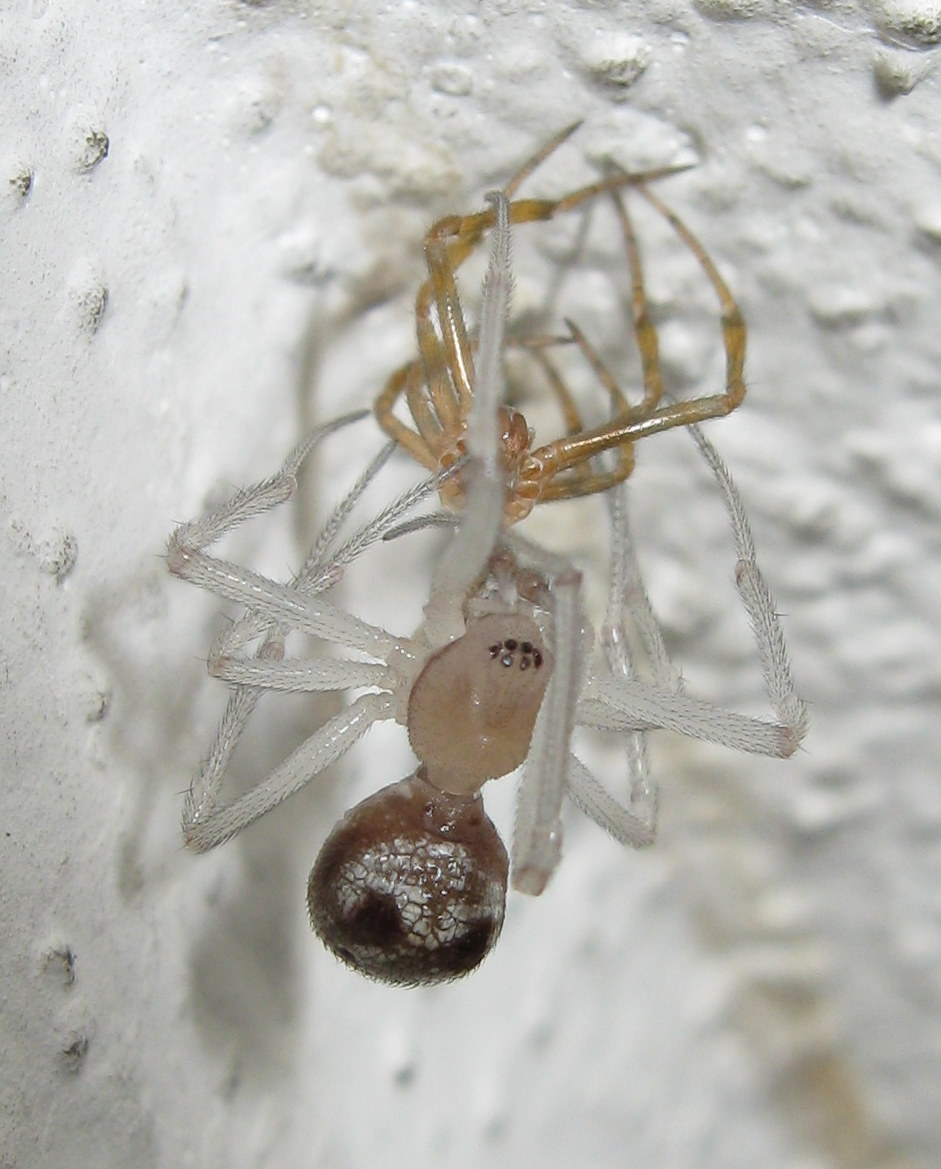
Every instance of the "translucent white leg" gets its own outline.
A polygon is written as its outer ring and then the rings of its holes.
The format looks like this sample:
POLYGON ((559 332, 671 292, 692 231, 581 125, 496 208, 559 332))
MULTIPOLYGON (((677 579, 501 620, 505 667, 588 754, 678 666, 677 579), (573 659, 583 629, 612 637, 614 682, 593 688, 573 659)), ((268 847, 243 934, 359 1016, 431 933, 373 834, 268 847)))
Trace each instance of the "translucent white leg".
POLYGON ((544 888, 559 860, 562 845, 561 806, 565 790, 571 739, 586 657, 591 649, 591 633, 584 624, 581 594, 581 575, 566 559, 547 551, 513 531, 506 533, 503 540, 522 562, 535 567, 548 586, 554 628, 553 670, 520 779, 512 856, 512 884, 519 891, 537 895, 544 888))
MULTIPOLYGON (((611 576, 606 619, 600 636, 607 663, 613 676, 636 680, 637 673, 625 624, 625 615, 640 638, 653 681, 676 691, 681 685, 679 675, 670 662, 661 632, 643 583, 630 530, 627 487, 622 484, 607 495, 612 537, 611 550, 611 576)), ((650 770, 646 734, 642 731, 627 731, 624 747, 627 767, 629 799, 626 809, 597 783, 582 765, 570 769, 569 784, 573 799, 616 839, 636 847, 649 845, 655 840, 658 811, 658 788, 650 770)))
POLYGON ((652 843, 655 835, 655 822, 651 823, 647 815, 633 813, 624 807, 596 780, 586 766, 575 755, 570 755, 566 783, 569 796, 580 810, 620 843, 634 847, 643 847, 652 843))
POLYGON ((293 497, 297 488, 297 474, 301 465, 317 445, 330 434, 367 416, 369 411, 360 411, 339 418, 312 431, 290 454, 279 471, 274 476, 236 492, 230 499, 206 515, 180 525, 170 537, 168 555, 172 568, 173 556, 177 549, 203 549, 246 521, 271 509, 293 497))
POLYGON ((519 786, 512 855, 512 885, 521 892, 536 896, 543 891, 561 856, 562 830, 560 815, 569 761, 568 747, 574 727, 578 691, 581 680, 582 647, 580 590, 581 575, 571 567, 550 579, 555 639, 553 672, 538 716, 519 786))
POLYGON ((233 686, 250 686, 260 689, 293 693, 306 692, 326 692, 369 687, 389 689, 397 682, 395 671, 386 665, 329 658, 316 660, 294 659, 271 661, 254 657, 218 657, 210 659, 209 671, 211 675, 233 686))
POLYGON ((688 428, 721 489, 733 532, 737 555, 735 582, 749 617, 758 650, 767 694, 786 740, 784 755, 792 754, 806 733, 808 717, 806 706, 796 693, 785 643, 772 594, 756 563, 753 537, 743 506, 726 467, 712 445, 704 436, 699 426, 693 425, 688 428))
POLYGON ((797 745, 792 727, 727 711, 710 703, 643 682, 614 679, 610 680, 592 680, 584 690, 578 705, 578 720, 580 724, 604 730, 617 731, 665 729, 748 753, 785 757, 793 753, 797 745))
POLYGON ((185 844, 197 851, 204 851, 223 843, 262 815, 297 791, 349 749, 377 721, 394 717, 394 702, 391 695, 370 693, 355 700, 347 709, 324 724, 264 780, 229 805, 219 807, 215 801, 224 768, 232 751, 227 737, 221 729, 209 761, 187 796, 184 805, 183 824, 185 844))
MULTIPOLYGON (((433 476, 403 493, 370 521, 359 528, 338 547, 335 534, 364 488, 378 472, 394 448, 394 444, 388 444, 373 461, 334 512, 304 565, 287 587, 293 592, 316 594, 337 583, 342 576, 344 568, 374 543, 395 534, 406 527, 401 521, 415 506, 437 491, 443 476, 433 476)), ((211 651, 211 660, 234 656, 245 646, 263 634, 271 641, 279 629, 282 634, 290 628, 290 623, 274 623, 257 611, 250 610, 220 634, 211 651)), ((420 526, 420 519, 412 522, 414 527, 420 526)), ((240 576, 245 574, 239 569, 235 569, 240 576)))
POLYGON ((180 526, 170 539, 169 559, 172 572, 249 609, 214 644, 209 669, 234 687, 211 751, 185 800, 183 823, 185 842, 200 851, 222 842, 296 790, 346 750, 377 719, 391 717, 391 696, 384 694, 368 694, 321 728, 266 780, 227 808, 218 805, 226 767, 263 690, 319 690, 388 685, 395 675, 386 665, 339 661, 283 662, 285 634, 295 628, 382 657, 400 642, 384 631, 357 620, 342 609, 312 595, 338 580, 343 567, 435 487, 433 482, 408 492, 336 549, 337 532, 359 496, 384 463, 390 451, 380 452, 338 507, 290 588, 208 555, 203 550, 238 525, 294 496, 298 468, 322 438, 366 414, 351 415, 316 430, 295 449, 275 476, 242 490, 207 516, 180 526), (263 640, 252 656, 238 652, 257 637, 263 640))
POLYGON ((786 650, 772 597, 756 563, 753 540, 741 502, 722 461, 696 425, 688 428, 720 487, 730 519, 737 552, 736 583, 751 623, 759 654, 767 694, 778 722, 771 722, 737 714, 688 697, 676 689, 673 677, 651 685, 630 679, 591 679, 579 704, 579 721, 586 725, 618 731, 664 728, 747 752, 786 757, 794 753, 806 730, 806 708, 795 692, 786 650))
POLYGON ((438 560, 424 612, 426 630, 431 644, 443 644, 464 634, 462 609, 466 597, 485 572, 503 529, 505 484, 500 468, 497 412, 505 397, 503 362, 506 319, 511 288, 509 212, 506 197, 499 192, 486 196, 496 207, 496 222, 491 238, 490 260, 483 288, 481 323, 475 363, 474 397, 467 430, 468 458, 461 471, 467 486, 467 501, 459 527, 446 553, 438 560))

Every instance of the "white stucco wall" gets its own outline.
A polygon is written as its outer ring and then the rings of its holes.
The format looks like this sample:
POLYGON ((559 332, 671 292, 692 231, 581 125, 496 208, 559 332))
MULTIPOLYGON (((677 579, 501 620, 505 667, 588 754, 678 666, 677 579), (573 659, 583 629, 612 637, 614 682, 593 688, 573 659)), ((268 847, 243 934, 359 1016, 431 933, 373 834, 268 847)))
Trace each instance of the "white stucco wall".
MULTIPOLYGON (((941 785, 938 778, 941 557, 941 106, 938 77, 941 7, 927 0, 590 3, 238 3, 138 6, 43 0, 4 12, 0 176, 2 467, 0 834, 0 1163, 3 1169, 241 1167, 557 1166, 561 1169, 925 1169, 941 1158, 941 905, 941 785), (179 846, 180 795, 208 744, 224 696, 201 668, 219 606, 168 575, 161 557, 168 530, 231 488, 271 471, 310 422, 365 403, 408 349, 421 233, 440 212, 474 208, 536 145, 579 116, 587 125, 545 180, 563 191, 607 152, 629 167, 699 159, 662 192, 704 240, 739 295, 750 326, 749 397, 737 415, 710 428, 747 502, 814 724, 804 751, 790 764, 751 759, 664 737, 657 756, 663 794, 660 842, 644 854, 626 854, 572 810, 563 865, 541 900, 511 896, 504 938, 479 973, 459 985, 409 993, 371 985, 338 966, 308 933, 305 874, 329 826, 350 803, 409 767, 402 731, 383 728, 329 775, 217 853, 191 858, 179 846)), ((709 698, 746 708, 760 695, 739 625, 721 503, 704 492, 691 444, 680 437, 649 440, 634 481, 648 583, 692 688, 709 698)), ((663 291, 669 369, 682 389, 722 378, 708 298, 668 239, 663 291)), ((420 610, 430 562, 415 563, 391 584, 352 581, 348 602, 406 631, 420 610)), ((234 543, 253 563, 286 573, 322 504, 318 496, 234 543)), ((303 703, 263 705, 242 774, 270 765, 311 719, 303 703)), ((520 297, 537 299, 543 287, 521 253, 520 297)), ((319 483, 362 455, 348 448, 321 467, 319 483)), ((513 793, 505 783, 491 801, 506 825, 513 793)))

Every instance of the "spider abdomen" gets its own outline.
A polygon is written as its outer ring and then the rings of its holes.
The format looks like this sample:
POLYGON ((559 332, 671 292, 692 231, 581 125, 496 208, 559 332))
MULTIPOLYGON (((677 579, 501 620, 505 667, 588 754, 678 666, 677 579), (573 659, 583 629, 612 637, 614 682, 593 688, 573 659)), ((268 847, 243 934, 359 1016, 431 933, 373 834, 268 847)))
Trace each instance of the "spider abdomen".
POLYGON ((507 853, 478 795, 455 797, 436 790, 420 773, 381 790, 349 811, 329 835, 311 871, 308 888, 308 906, 314 931, 337 957, 363 974, 394 985, 425 985, 454 979, 472 971, 495 944, 503 924, 508 865, 507 853))

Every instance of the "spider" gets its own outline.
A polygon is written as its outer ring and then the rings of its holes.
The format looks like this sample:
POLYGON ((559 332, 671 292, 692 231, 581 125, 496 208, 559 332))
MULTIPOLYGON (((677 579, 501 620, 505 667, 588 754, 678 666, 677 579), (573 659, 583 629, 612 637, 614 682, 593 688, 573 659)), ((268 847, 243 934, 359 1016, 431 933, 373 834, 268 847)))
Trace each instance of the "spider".
MULTIPOLYGON (((694 234, 646 185, 685 168, 680 165, 633 174, 619 171, 555 200, 513 198, 524 181, 581 126, 577 122, 556 135, 518 170, 503 188, 511 224, 550 220, 610 192, 621 228, 631 273, 633 329, 643 369, 644 399, 632 408, 579 326, 566 320, 571 335, 611 398, 611 417, 599 426, 585 427, 573 398, 547 356, 545 341, 515 339, 509 343, 527 348, 541 365, 566 421, 566 436, 533 449, 534 436, 521 412, 507 405, 500 406, 500 454, 506 482, 505 519, 511 524, 526 517, 536 503, 601 493, 629 476, 633 468, 633 443, 640 437, 726 415, 744 400, 745 325, 739 308, 720 273, 694 234), (661 214, 700 263, 719 300, 726 357, 726 388, 722 393, 682 402, 664 401, 657 332, 648 312, 641 256, 630 215, 618 192, 625 186, 637 191, 661 214), (600 453, 616 450, 616 461, 604 469, 589 465, 600 453)), ((465 433, 475 391, 476 344, 465 322, 454 275, 494 225, 495 211, 491 208, 468 216, 449 215, 437 221, 423 239, 428 275, 417 293, 415 313, 419 356, 392 373, 373 408, 382 428, 429 471, 451 468, 466 451, 465 433), (392 412, 403 394, 414 429, 392 412)), ((441 485, 442 502, 458 510, 463 505, 464 491, 460 474, 441 485)))
MULTIPOLYGON (((340 959, 368 976, 396 985, 422 985, 456 978, 474 969, 494 945, 502 926, 510 861, 481 800, 482 785, 522 766, 512 854, 512 887, 533 896, 542 892, 559 859, 564 792, 615 839, 634 846, 650 844, 656 828, 657 796, 646 763, 645 732, 659 727, 749 752, 786 757, 796 749, 805 731, 806 712, 795 691, 774 604, 756 563, 746 516, 725 467, 694 422, 688 428, 725 501, 736 549, 736 584, 751 622, 775 722, 735 714, 686 695, 669 658, 641 579, 628 524, 626 486, 615 478, 604 488, 611 538, 608 606, 596 654, 581 598, 581 575, 572 563, 526 540, 506 523, 510 480, 503 439, 505 322, 511 281, 509 245, 514 206, 505 191, 491 194, 491 248, 478 337, 472 353, 473 387, 458 457, 344 537, 352 511, 395 447, 392 442, 375 458, 333 511, 299 572, 285 585, 205 551, 234 527, 292 498, 302 462, 328 435, 363 418, 353 414, 316 430, 291 454, 276 475, 241 491, 206 517, 184 524, 170 537, 169 570, 245 610, 211 647, 208 670, 231 688, 229 702, 210 754, 186 797, 183 819, 184 841, 198 852, 221 844, 298 790, 350 748, 379 719, 403 723, 419 765, 412 775, 379 791, 348 812, 325 841, 308 880, 308 903, 313 929, 340 959), (464 503, 433 573, 422 622, 411 636, 396 635, 348 613, 327 595, 351 564, 380 539, 407 539, 440 517, 415 514, 423 502, 459 477, 464 503), (266 691, 312 692, 362 690, 343 712, 328 720, 278 767, 243 795, 226 804, 221 795, 227 765, 259 697, 266 691), (576 725, 621 733, 631 790, 627 807, 616 802, 572 751, 576 725), (285 639, 292 630, 346 648, 359 657, 286 658, 285 639)), ((601 451, 598 478, 618 471, 619 454, 601 451)))

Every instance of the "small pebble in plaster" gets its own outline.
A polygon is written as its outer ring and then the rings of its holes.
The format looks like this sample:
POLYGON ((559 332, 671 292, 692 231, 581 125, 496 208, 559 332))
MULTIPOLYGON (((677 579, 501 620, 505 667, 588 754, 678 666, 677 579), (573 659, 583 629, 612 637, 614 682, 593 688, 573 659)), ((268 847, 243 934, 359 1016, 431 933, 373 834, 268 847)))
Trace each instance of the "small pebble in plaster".
POLYGON ((65 141, 71 153, 72 166, 79 173, 85 174, 95 169, 108 155, 110 147, 109 138, 103 127, 104 120, 100 110, 90 105, 78 104, 70 109, 67 116, 65 141))
POLYGON ((19 548, 34 558, 41 572, 55 577, 57 583, 61 583, 71 572, 77 560, 77 541, 73 533, 58 533, 42 538, 35 538, 25 525, 13 519, 11 529, 15 534, 19 548))
POLYGON ((457 64, 441 63, 432 68, 429 79, 432 88, 437 92, 450 96, 459 97, 469 95, 473 89, 473 74, 465 67, 457 64))
POLYGON ((77 538, 71 533, 66 533, 52 541, 44 542, 35 549, 40 569, 44 572, 55 577, 57 583, 61 583, 71 572, 76 564, 78 553, 77 538))
POLYGON ((416 297, 416 356, 394 372, 373 407, 383 429, 431 474, 347 535, 345 527, 393 453, 388 444, 356 478, 295 575, 284 584, 207 551, 233 529, 293 498, 303 461, 329 436, 363 420, 365 411, 319 427, 292 452, 277 473, 175 530, 167 548, 170 572, 243 609, 214 642, 208 670, 233 691, 218 736, 184 802, 184 843, 199 852, 224 843, 292 795, 351 748, 380 719, 403 724, 418 764, 413 774, 357 804, 331 831, 309 875, 308 906, 313 928, 335 955, 360 972, 393 985, 420 986, 456 978, 475 968, 495 943, 503 922, 509 859, 484 809, 480 789, 521 766, 512 872, 515 890, 541 894, 561 857, 561 800, 566 787, 579 807, 621 843, 638 847, 653 843, 658 791, 646 768, 646 731, 661 728, 747 752, 784 758, 794 753, 806 730, 806 710, 794 689, 774 602, 757 565, 747 518, 725 467, 696 424, 731 412, 744 397, 745 326, 730 290, 695 236, 649 186, 678 168, 635 174, 614 171, 558 199, 516 198, 520 185, 578 129, 573 125, 546 144, 478 211, 437 220, 423 242, 429 272, 416 297), (762 665, 771 718, 759 720, 698 701, 683 690, 644 589, 628 526, 625 481, 633 467, 634 445, 649 435, 685 425, 710 472, 733 532, 736 583, 762 665), (610 210, 612 235, 628 258, 634 343, 640 352, 645 390, 631 404, 578 324, 563 318, 556 332, 515 335, 512 349, 534 361, 544 399, 557 407, 562 437, 538 448, 524 416, 503 401, 511 225, 538 225, 597 200, 610 210), (628 196, 645 199, 677 235, 719 305, 727 381, 719 393, 689 400, 667 398, 628 196), (327 595, 367 549, 402 543, 443 519, 451 535, 434 570, 418 630, 406 637, 361 620, 327 595), (228 763, 262 692, 362 691, 267 776, 235 798, 223 797, 228 763), (607 492, 611 580, 603 582, 610 609, 593 638, 585 632, 581 572, 567 558, 515 537, 509 528, 545 502, 607 492), (578 725, 625 736, 632 769, 628 804, 619 803, 570 752, 578 725), (466 325, 457 288, 459 265, 489 237, 490 251, 476 331, 466 325), (286 638, 294 629, 355 653, 356 657, 286 658, 286 638), (568 353, 582 376, 570 385, 553 364, 568 353), (436 495, 455 518, 415 509, 436 495), (608 422, 588 427, 588 412, 608 422))
POLYGON ((71 946, 65 942, 55 942, 43 951, 42 966, 44 971, 53 978, 64 988, 69 988, 74 985, 76 978, 76 956, 71 946))
POLYGON ((915 70, 908 56, 895 51, 880 50, 875 53, 873 60, 873 75, 877 91, 881 97, 888 100, 911 93, 921 78, 920 73, 915 70))
POLYGON ((82 173, 88 173, 108 156, 110 145, 109 138, 103 130, 97 129, 90 129, 85 132, 77 153, 76 164, 78 170, 82 173))
POLYGON ((102 721, 109 710, 112 698, 112 691, 108 688, 97 686, 89 678, 89 685, 84 697, 85 721, 92 724, 102 721))
POLYGON ((279 269, 288 278, 301 285, 309 287, 324 287, 336 277, 336 269, 327 263, 323 255, 324 241, 319 234, 307 228, 286 233, 278 238, 278 247, 280 252, 279 269))
POLYGON ((583 67, 593 79, 615 90, 626 90, 633 86, 649 65, 652 55, 649 45, 640 37, 628 34, 615 34, 594 39, 582 50, 583 67))
POLYGON ((81 332, 93 337, 99 329, 107 307, 109 298, 108 288, 90 263, 85 262, 79 264, 74 272, 71 284, 71 297, 78 326, 81 332))
POLYGON ((231 96, 231 120, 235 128, 250 136, 261 134, 271 125, 280 110, 282 98, 277 86, 264 77, 257 77, 242 83, 231 96))
POLYGON ((915 47, 930 47, 941 43, 941 4, 934 0, 873 0, 872 5, 873 14, 883 34, 889 39, 895 39, 915 47))
POLYGON ((76 1075, 80 1073, 88 1056, 91 1040, 86 1033, 80 1031, 72 1034, 66 1039, 59 1053, 59 1065, 61 1070, 70 1075, 76 1075))
POLYGON ((15 173, 11 175, 8 181, 8 190, 18 204, 25 201, 32 188, 35 173, 29 167, 21 167, 15 173))

